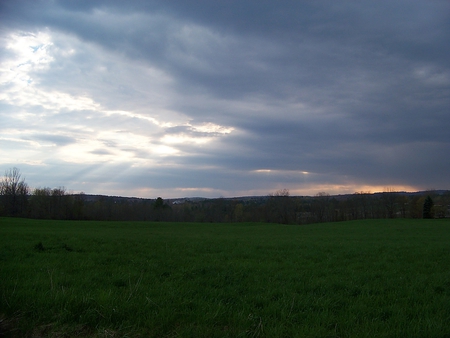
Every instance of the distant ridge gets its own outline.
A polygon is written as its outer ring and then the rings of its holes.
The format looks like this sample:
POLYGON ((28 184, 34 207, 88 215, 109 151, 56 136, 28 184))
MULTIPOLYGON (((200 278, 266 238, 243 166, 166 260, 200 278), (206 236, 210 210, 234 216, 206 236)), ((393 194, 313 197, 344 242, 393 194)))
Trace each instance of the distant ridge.
MULTIPOLYGON (((180 204, 188 202, 196 203, 208 200, 231 200, 248 202, 265 200, 269 198, 269 195, 264 195, 262 196, 251 196, 229 197, 215 197, 211 198, 201 197, 191 197, 169 198, 166 199, 162 197, 166 202, 173 204, 180 204)), ((158 198, 125 197, 123 196, 115 196, 92 194, 72 194, 75 196, 83 196, 84 201, 93 202, 103 199, 108 199, 117 202, 124 201, 131 202, 144 201, 142 200, 153 201, 158 198)), ((389 193, 404 196, 418 196, 430 194, 439 195, 450 193, 450 190, 439 189, 441 190, 427 190, 412 192, 399 191, 367 193, 369 195, 377 196, 389 193)), ((360 192, 356 192, 351 194, 343 194, 329 195, 329 198, 334 198, 338 200, 345 200, 360 192)), ((288 197, 299 198, 313 198, 317 196, 305 195, 292 195, 288 197)))

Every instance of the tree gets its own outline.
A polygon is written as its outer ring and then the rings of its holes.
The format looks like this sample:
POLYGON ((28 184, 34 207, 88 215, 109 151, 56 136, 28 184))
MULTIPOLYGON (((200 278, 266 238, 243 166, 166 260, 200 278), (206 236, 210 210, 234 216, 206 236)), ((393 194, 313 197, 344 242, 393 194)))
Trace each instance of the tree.
POLYGON ((241 203, 237 203, 234 209, 234 217, 233 217, 235 222, 242 222, 243 218, 244 212, 243 204, 241 203))
POLYGON ((155 202, 153 206, 155 210, 163 209, 164 207, 164 200, 160 197, 158 197, 155 202))
POLYGON ((167 221, 168 219, 170 208, 161 197, 158 197, 154 203, 153 206, 154 211, 155 215, 155 221, 167 221))
POLYGON ((276 223, 289 224, 294 218, 294 209, 290 198, 290 194, 288 189, 282 189, 277 191, 273 194, 269 194, 269 199, 266 206, 266 222, 276 223))
POLYGON ((6 216, 24 216, 26 212, 29 190, 28 186, 25 182, 20 173, 19 169, 13 168, 6 171, 4 176, 0 182, 0 203, 2 206, 3 211, 6 216))
POLYGON ((85 196, 84 192, 82 192, 74 196, 73 213, 73 218, 79 220, 83 219, 84 215, 83 210, 84 212, 84 202, 85 196))
POLYGON ((330 196, 328 193, 324 192, 321 192, 317 193, 313 200, 312 206, 312 210, 318 222, 322 222, 329 221, 330 201, 330 196))
POLYGON ((434 205, 433 201, 429 195, 428 195, 425 200, 423 206, 423 218, 425 219, 429 219, 433 218, 433 203, 434 205))
POLYGON ((40 218, 42 219, 47 218, 52 218, 52 205, 51 196, 52 192, 50 188, 35 188, 30 197, 29 206, 29 216, 33 218, 40 218))
POLYGON ((396 213, 396 209, 397 197, 398 195, 393 188, 386 188, 382 195, 382 200, 385 208, 386 214, 384 215, 388 218, 394 218, 396 213))
POLYGON ((357 192, 353 195, 353 199, 352 197, 354 203, 352 213, 352 218, 350 219, 365 219, 370 218, 369 205, 370 193, 361 191, 362 192, 357 192))

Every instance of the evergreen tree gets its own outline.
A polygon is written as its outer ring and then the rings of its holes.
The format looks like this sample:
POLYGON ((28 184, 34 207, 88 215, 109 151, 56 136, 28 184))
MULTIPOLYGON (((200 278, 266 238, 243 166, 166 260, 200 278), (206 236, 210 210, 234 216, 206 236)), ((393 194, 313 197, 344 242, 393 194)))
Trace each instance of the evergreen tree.
POLYGON ((425 219, 429 219, 433 218, 432 208, 433 206, 433 201, 429 195, 428 195, 425 200, 424 202, 423 209, 423 218, 425 219))

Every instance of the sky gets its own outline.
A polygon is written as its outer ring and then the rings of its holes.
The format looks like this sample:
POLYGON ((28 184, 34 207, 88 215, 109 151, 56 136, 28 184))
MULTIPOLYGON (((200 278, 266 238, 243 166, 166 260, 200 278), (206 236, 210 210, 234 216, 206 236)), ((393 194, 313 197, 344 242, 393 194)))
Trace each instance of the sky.
POLYGON ((408 191, 450 188, 450 2, 446 0, 309 1, 295 0, 172 0, 0 0, 0 173, 17 166, 30 187, 64 187, 67 191, 149 198, 206 197, 232 197, 270 194, 288 188, 291 195, 339 194, 393 190, 408 191))

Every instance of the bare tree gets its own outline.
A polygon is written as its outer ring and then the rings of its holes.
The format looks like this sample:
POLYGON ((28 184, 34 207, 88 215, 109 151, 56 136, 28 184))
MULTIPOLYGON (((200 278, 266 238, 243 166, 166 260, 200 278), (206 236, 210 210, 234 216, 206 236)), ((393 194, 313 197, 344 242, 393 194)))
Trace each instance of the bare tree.
POLYGON ((279 223, 288 224, 292 222, 295 218, 295 213, 289 191, 288 189, 282 189, 277 191, 273 194, 269 194, 269 198, 268 202, 266 206, 266 221, 274 223, 279 223))
POLYGON ((398 192, 397 194, 394 188, 385 188, 385 189, 382 195, 382 201, 384 205, 386 214, 384 215, 388 218, 394 218, 396 213, 396 208, 398 192))
POLYGON ((328 193, 324 192, 320 192, 315 195, 315 196, 313 200, 313 204, 312 206, 313 212, 318 222, 322 222, 329 221, 330 205, 331 205, 330 200, 330 196, 328 193))
POLYGON ((29 188, 24 179, 21 177, 20 170, 16 168, 13 168, 6 171, 4 176, 0 182, 0 202, 3 207, 3 211, 6 216, 25 216, 26 210, 28 200, 29 188))

